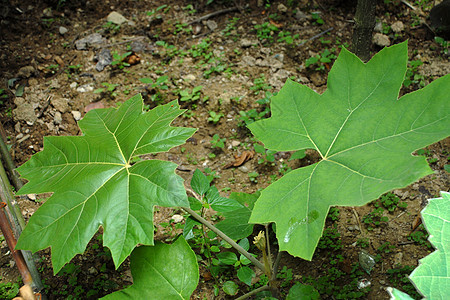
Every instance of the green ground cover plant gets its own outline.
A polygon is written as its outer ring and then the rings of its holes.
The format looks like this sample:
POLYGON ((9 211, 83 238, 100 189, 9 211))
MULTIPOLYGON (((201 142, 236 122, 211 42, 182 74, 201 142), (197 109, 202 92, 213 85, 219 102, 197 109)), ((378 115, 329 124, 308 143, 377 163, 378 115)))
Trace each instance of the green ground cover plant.
MULTIPOLYGON (((270 99, 271 117, 251 123, 248 127, 265 148, 272 151, 300 151, 314 148, 322 159, 312 165, 290 171, 261 192, 257 200, 248 196, 242 196, 253 203, 243 206, 241 201, 222 197, 206 176, 197 172, 190 183, 197 197, 188 199, 182 178, 175 174, 176 163, 152 159, 137 159, 144 155, 165 152, 185 142, 197 129, 170 126, 173 120, 183 113, 176 100, 145 112, 140 94, 133 97, 116 108, 90 110, 79 123, 83 136, 45 137, 43 151, 36 154, 17 171, 29 181, 18 194, 54 193, 33 215, 18 241, 17 248, 35 251, 51 247, 54 273, 59 272, 75 255, 84 251, 88 243, 99 228, 103 227, 103 245, 109 249, 116 268, 131 254, 131 269, 134 285, 104 298, 117 299, 156 296, 161 299, 188 299, 199 282, 197 257, 182 235, 171 244, 154 243, 153 206, 181 208, 203 226, 225 241, 267 275, 267 284, 251 292, 270 291, 275 296, 278 264, 270 259, 270 229, 274 228, 279 250, 310 261, 321 239, 330 207, 364 205, 390 190, 403 187, 432 172, 424 156, 411 156, 414 151, 449 136, 448 90, 450 75, 437 79, 423 89, 397 99, 407 67, 407 44, 402 43, 380 51, 366 64, 343 48, 328 76, 328 90, 321 95, 304 86, 289 80, 276 96, 270 99), (259 249, 253 253, 263 257, 263 264, 234 240, 240 239, 219 230, 221 222, 215 227, 194 210, 210 207, 223 212, 226 221, 239 216, 239 229, 261 223, 267 231, 260 232, 253 243, 259 249)), ((332 229, 325 232, 323 248, 340 247, 332 229)), ((333 253, 329 277, 338 278, 343 274, 333 266, 344 258, 333 253)), ((226 281, 221 288, 229 294, 237 294, 236 283, 226 281)), ((241 259, 236 256, 237 271, 244 269, 247 275, 242 277, 247 282, 249 273, 241 259)), ((325 293, 342 295, 343 290, 333 289, 325 293)), ((195 94, 189 91, 188 96, 190 101, 195 94)))

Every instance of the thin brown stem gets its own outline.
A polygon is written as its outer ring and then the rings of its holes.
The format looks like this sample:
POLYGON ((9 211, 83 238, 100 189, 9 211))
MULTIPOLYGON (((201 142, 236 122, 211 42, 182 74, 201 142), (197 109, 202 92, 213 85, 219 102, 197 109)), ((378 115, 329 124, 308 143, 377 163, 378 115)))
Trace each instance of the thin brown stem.
POLYGON ((33 285, 33 280, 23 257, 20 251, 14 250, 17 242, 12 231, 9 223, 4 211, 5 206, 6 208, 6 203, 2 202, 0 204, 0 226, 1 230, 13 257, 22 278, 24 284, 33 285))
MULTIPOLYGON (((18 190, 23 186, 23 184, 16 170, 14 169, 16 168, 14 164, 13 160, 9 151, 6 144, 6 141, 2 134, 2 138, 0 140, 0 150, 1 156, 3 159, 5 163, 6 169, 7 169, 9 173, 14 187, 18 190)), ((4 132, 3 126, 2 125, 0 121, 0 132, 4 132)))

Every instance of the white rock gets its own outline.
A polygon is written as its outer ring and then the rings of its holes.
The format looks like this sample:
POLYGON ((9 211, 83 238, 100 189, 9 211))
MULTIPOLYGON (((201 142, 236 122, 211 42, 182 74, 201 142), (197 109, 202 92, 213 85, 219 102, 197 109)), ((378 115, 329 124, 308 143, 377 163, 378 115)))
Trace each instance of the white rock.
POLYGON ((71 112, 75 120, 77 121, 81 120, 81 112, 77 111, 73 111, 71 112))
POLYGON ((190 82, 195 80, 196 79, 195 75, 191 74, 188 74, 183 77, 184 81, 190 82))
POLYGON ((213 30, 217 29, 218 26, 216 22, 212 20, 208 20, 207 22, 206 20, 206 24, 208 28, 212 31, 215 31, 213 30))
POLYGON ((289 10, 288 9, 284 4, 280 3, 277 7, 277 8, 279 12, 285 13, 289 10))
POLYGON ((234 140, 232 142, 231 140, 231 145, 232 147, 236 147, 240 145, 240 141, 234 140))
POLYGON ((396 22, 391 25, 391 30, 392 28, 393 32, 398 33, 404 30, 404 24, 400 21, 398 21, 396 22))
POLYGON ((240 45, 242 48, 246 48, 250 47, 254 44, 256 44, 256 42, 250 40, 243 38, 245 39, 241 39, 240 45))
POLYGON ((175 223, 179 223, 183 221, 184 217, 178 214, 174 214, 172 217, 173 222, 175 223))
POLYGON ((126 18, 117 12, 113 11, 115 12, 111 12, 107 17, 107 21, 115 24, 120 25, 128 21, 126 18))
POLYGON ((390 41, 388 36, 380 33, 376 33, 373 38, 373 42, 377 45, 382 47, 386 47, 390 45, 390 41))
POLYGON ((68 86, 71 86, 69 87, 73 89, 77 87, 77 82, 73 82, 68 86))
POLYGON ((62 36, 63 35, 68 32, 68 29, 62 26, 60 26, 59 28, 59 32, 62 36))
POLYGON ((56 113, 55 111, 54 119, 54 123, 57 124, 57 125, 62 123, 62 117, 61 112, 57 111, 56 113))
POLYGON ((382 22, 377 22, 374 28, 374 31, 377 32, 382 32, 383 29, 382 22))

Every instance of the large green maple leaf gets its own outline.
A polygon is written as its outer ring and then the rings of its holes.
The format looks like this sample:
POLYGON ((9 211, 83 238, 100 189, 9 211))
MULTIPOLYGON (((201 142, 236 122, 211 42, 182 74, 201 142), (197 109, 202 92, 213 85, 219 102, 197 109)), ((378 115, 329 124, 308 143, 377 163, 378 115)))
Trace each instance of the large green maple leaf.
POLYGON ((411 152, 447 137, 450 133, 449 102, 450 76, 446 76, 436 80, 423 89, 398 98, 407 66, 407 44, 404 42, 381 51, 365 64, 349 51, 343 49, 328 76, 327 90, 321 95, 302 85, 289 80, 271 103, 272 118, 252 123, 249 127, 253 134, 269 149, 279 151, 290 151, 304 149, 316 149, 322 158, 318 163, 292 171, 264 190, 255 205, 249 223, 275 222, 280 249, 305 259, 311 260, 324 226, 325 219, 330 206, 356 206, 365 204, 387 191, 405 186, 432 172, 424 157, 414 157, 411 152))
POLYGON ((54 192, 53 196, 36 211, 18 240, 17 248, 30 250, 34 252, 50 246, 52 250, 52 261, 55 274, 76 254, 84 251, 88 242, 101 226, 104 230, 104 245, 110 248, 115 265, 119 266, 137 244, 153 245, 153 209, 154 205, 165 206, 189 206, 181 177, 174 173, 177 164, 156 160, 144 160, 137 163, 132 162, 141 155, 166 151, 185 142, 196 130, 191 128, 171 127, 170 123, 183 112, 175 101, 144 113, 142 98, 137 94, 117 108, 91 110, 79 124, 84 136, 44 137, 44 150, 34 156, 18 169, 19 173, 29 181, 18 194, 54 192))

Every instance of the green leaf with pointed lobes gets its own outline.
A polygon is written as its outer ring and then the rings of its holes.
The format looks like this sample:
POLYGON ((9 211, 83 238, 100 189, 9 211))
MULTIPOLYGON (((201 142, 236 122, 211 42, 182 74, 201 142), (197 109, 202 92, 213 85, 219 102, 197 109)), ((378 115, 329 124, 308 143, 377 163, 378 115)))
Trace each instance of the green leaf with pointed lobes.
POLYGON ((52 247, 52 261, 55 274, 78 253, 83 253, 88 242, 101 226, 104 230, 104 243, 111 251, 114 262, 117 268, 138 244, 153 245, 153 209, 154 205, 165 206, 189 206, 182 179, 173 172, 178 165, 170 162, 155 160, 143 160, 133 165, 132 159, 140 155, 163 152, 182 144, 194 133, 196 129, 169 126, 171 122, 183 112, 175 101, 158 107, 144 114, 141 95, 136 95, 117 108, 98 109, 90 111, 79 124, 84 136, 75 136, 44 137, 44 151, 34 155, 31 159, 18 169, 20 175, 30 181, 19 192, 19 194, 53 192, 53 196, 33 215, 18 241, 17 248, 30 250, 34 252, 48 247, 52 247))
POLYGON ((311 259, 323 230, 326 216, 330 206, 353 206, 364 205, 390 190, 403 187, 432 172, 424 157, 414 157, 411 152, 450 136, 450 75, 445 76, 434 81, 424 88, 397 99, 407 67, 407 44, 405 42, 382 50, 366 64, 344 48, 329 73, 327 90, 321 95, 304 86, 289 80, 271 102, 271 118, 255 122, 248 126, 257 139, 263 142, 266 148, 278 151, 292 151, 306 149, 314 149, 320 154, 321 160, 313 165, 293 170, 264 190, 255 205, 249 223, 264 223, 275 222, 280 249, 305 259, 311 259))

